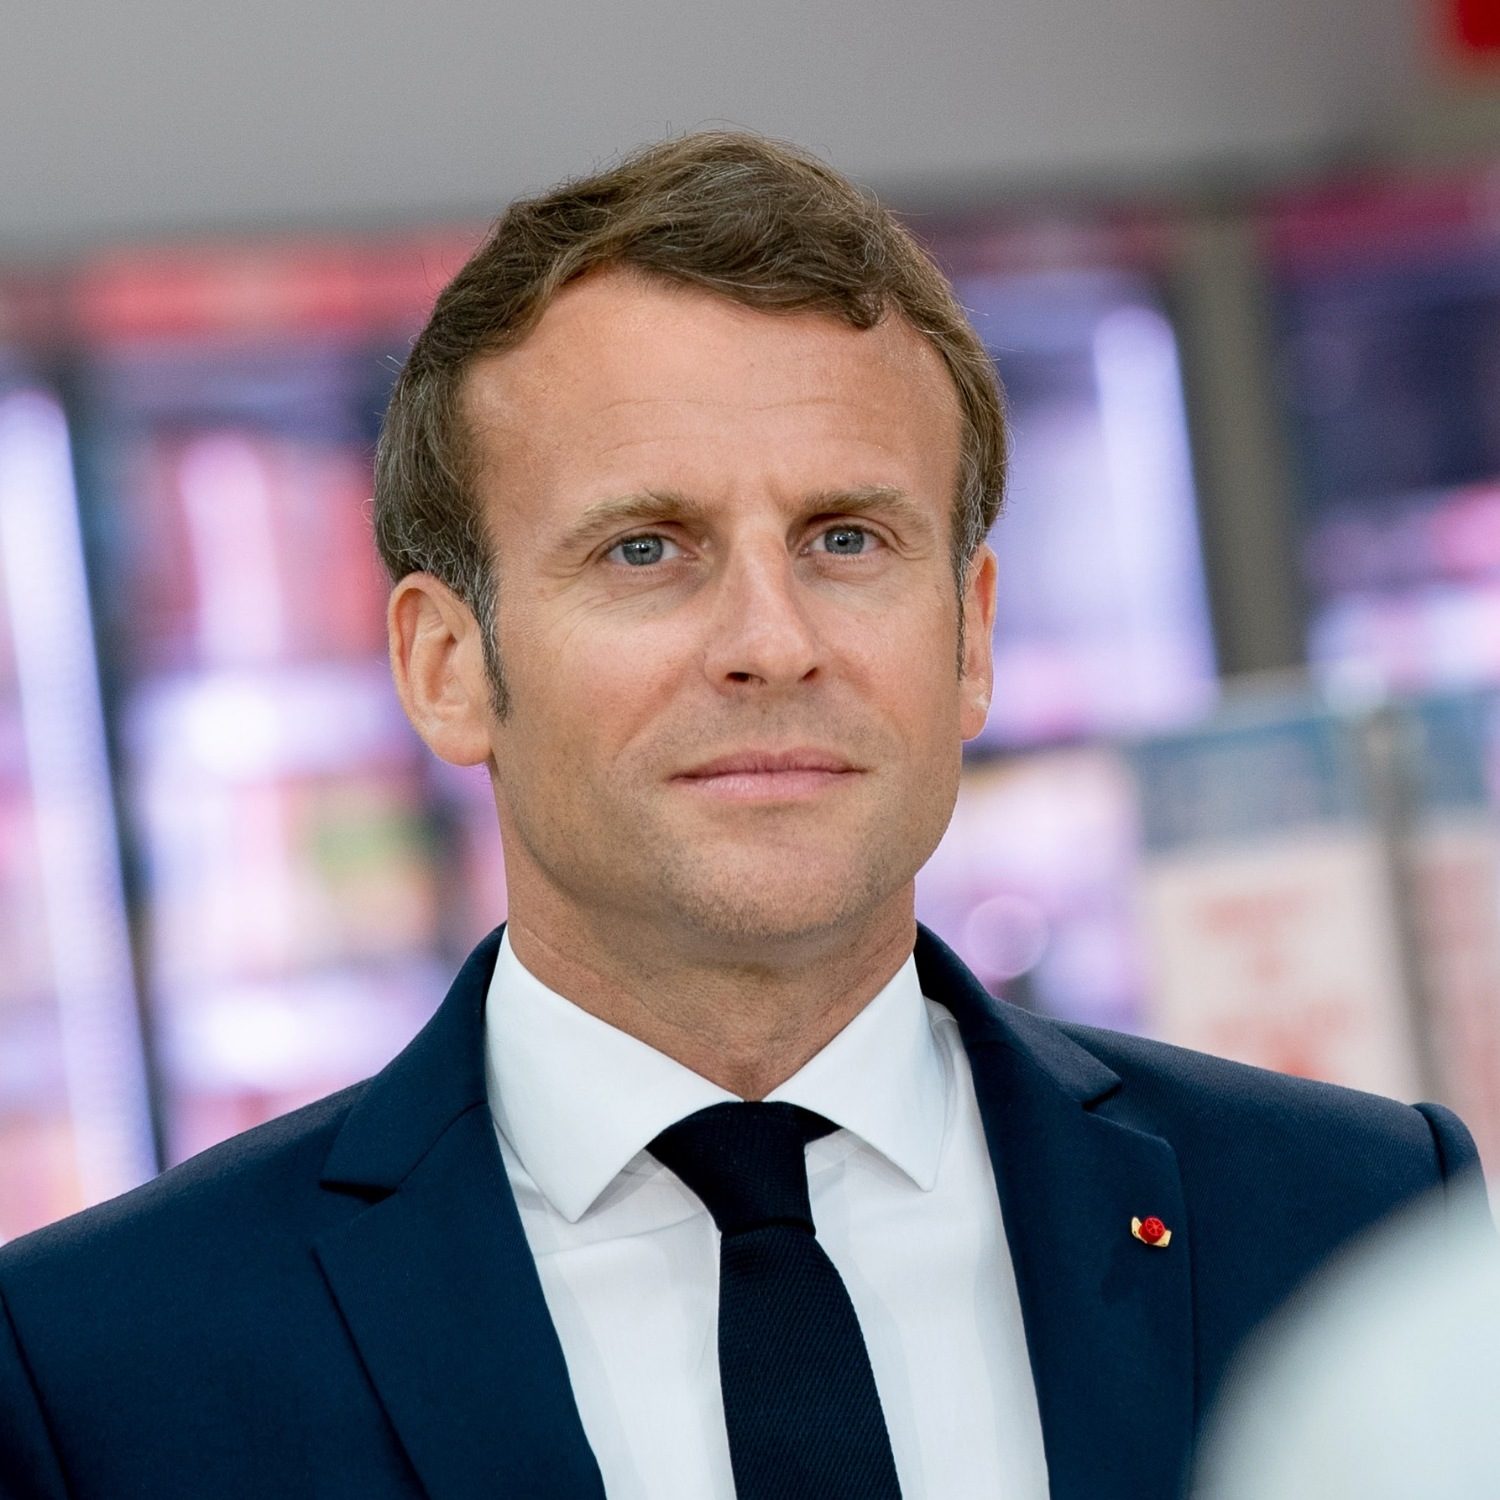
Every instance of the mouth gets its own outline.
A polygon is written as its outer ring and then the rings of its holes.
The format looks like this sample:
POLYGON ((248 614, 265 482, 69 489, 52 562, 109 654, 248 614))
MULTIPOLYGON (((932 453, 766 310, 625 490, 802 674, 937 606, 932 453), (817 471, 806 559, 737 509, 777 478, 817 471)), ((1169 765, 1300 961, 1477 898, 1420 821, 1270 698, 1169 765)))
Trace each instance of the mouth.
POLYGON ((698 795, 739 802, 781 802, 806 800, 852 781, 864 772, 839 755, 814 749, 795 749, 787 751, 745 751, 719 757, 672 778, 674 783, 698 795))

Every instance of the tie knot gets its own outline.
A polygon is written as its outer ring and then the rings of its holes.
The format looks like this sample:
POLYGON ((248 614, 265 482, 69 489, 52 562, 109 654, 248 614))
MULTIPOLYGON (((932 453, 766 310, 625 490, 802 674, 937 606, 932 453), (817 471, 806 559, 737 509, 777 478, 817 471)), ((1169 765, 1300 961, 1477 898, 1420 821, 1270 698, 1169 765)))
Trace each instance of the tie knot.
POLYGON ((805 1145, 837 1128, 832 1122, 809 1110, 787 1103, 729 1102, 702 1109, 665 1130, 650 1143, 648 1151, 671 1170, 702 1200, 723 1235, 732 1235, 775 1224, 787 1224, 813 1232, 805 1160, 805 1145))

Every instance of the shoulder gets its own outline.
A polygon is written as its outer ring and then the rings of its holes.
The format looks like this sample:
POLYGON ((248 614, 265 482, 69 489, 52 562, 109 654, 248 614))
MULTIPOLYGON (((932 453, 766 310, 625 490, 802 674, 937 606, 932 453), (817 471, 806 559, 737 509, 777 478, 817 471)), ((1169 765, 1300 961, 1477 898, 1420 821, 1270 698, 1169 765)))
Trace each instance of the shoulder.
POLYGON ((1472 1137, 1457 1116, 1439 1104, 1406 1104, 1377 1094, 1267 1070, 1144 1037, 1063 1022, 1050 1023, 1120 1077, 1118 1095, 1102 1107, 1121 1120, 1169 1137, 1181 1155, 1217 1164, 1220 1171, 1235 1166, 1285 1174, 1301 1163, 1323 1180, 1355 1184, 1366 1179, 1372 1191, 1393 1190, 1401 1197, 1479 1167, 1472 1137))
POLYGON ((1053 1022, 1054 1026, 1117 1073, 1126 1087, 1139 1098, 1173 1110, 1211 1109, 1213 1115, 1247 1111, 1256 1116, 1286 1114, 1304 1122, 1310 1117, 1402 1130, 1412 1128, 1412 1108, 1377 1094, 1266 1069, 1138 1035, 1067 1022, 1053 1022))
POLYGON ((318 1211, 320 1173, 334 1136, 367 1084, 358 1084, 224 1141, 130 1191, 0 1246, 0 1293, 56 1269, 71 1277, 95 1267, 112 1282, 185 1254, 196 1260, 244 1253, 247 1245, 283 1234, 303 1234, 318 1211))

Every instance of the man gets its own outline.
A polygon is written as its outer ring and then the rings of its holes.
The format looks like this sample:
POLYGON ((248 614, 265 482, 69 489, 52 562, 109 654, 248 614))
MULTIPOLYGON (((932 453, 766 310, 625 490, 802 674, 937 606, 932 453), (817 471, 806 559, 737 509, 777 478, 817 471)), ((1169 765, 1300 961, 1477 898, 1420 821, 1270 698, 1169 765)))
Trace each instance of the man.
POLYGON ((506 855, 511 921, 479 945, 426 1030, 377 1078, 212 1150, 137 1191, 0 1252, 0 1489, 16 1497, 617 1497, 1166 1496, 1178 1490, 1200 1417, 1234 1345, 1337 1245, 1394 1207, 1475 1166, 1473 1143, 1454 1116, 1252 1071, 1139 1040, 1057 1024, 1001 1007, 913 917, 913 879, 951 817, 963 741, 987 713, 995 562, 984 540, 1000 502, 1005 429, 990 363, 940 275, 890 217, 818 161, 750 136, 711 133, 670 142, 511 210, 438 302, 396 388, 377 463, 376 537, 394 582, 388 616, 394 680, 411 722, 439 757, 489 768, 506 855))

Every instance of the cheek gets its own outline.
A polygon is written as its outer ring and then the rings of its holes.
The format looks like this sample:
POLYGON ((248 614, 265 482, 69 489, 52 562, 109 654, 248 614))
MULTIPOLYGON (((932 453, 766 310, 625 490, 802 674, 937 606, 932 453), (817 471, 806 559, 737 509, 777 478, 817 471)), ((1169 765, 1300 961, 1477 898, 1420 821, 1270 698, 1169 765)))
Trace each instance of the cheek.
POLYGON ((923 611, 919 617, 900 618, 894 613, 882 621, 879 629, 868 634, 861 650, 861 672, 867 681, 882 683, 882 696, 921 739, 945 740, 953 737, 960 706, 960 687, 956 667, 957 639, 957 606, 950 596, 937 608, 923 611))
POLYGON ((605 621, 574 622, 564 629, 546 632, 516 671, 514 696, 518 718, 529 717, 560 765, 575 767, 586 762, 613 762, 672 701, 674 683, 680 678, 681 639, 655 632, 624 629, 605 621), (536 712, 527 715, 528 703, 536 712))

